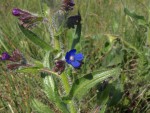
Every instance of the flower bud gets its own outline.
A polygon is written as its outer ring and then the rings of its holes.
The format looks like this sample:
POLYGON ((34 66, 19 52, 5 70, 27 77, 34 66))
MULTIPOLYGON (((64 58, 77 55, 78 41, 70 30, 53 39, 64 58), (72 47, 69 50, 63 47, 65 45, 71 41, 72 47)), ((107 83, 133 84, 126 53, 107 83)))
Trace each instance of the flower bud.
POLYGON ((22 14, 22 10, 18 9, 19 8, 15 8, 12 10, 12 14, 15 16, 20 16, 22 14))
POLYGON ((12 11, 12 14, 17 17, 18 17, 19 21, 19 24, 25 28, 32 28, 30 27, 35 26, 36 23, 40 21, 43 21, 45 19, 42 17, 40 17, 33 14, 29 12, 22 10, 18 8, 14 8, 12 11))
POLYGON ((73 10, 73 7, 75 4, 73 0, 62 0, 62 9, 66 11, 73 10))
POLYGON ((6 52, 3 52, 0 58, 2 60, 9 60, 11 56, 6 52))
POLYGON ((53 69, 54 72, 58 72, 58 74, 61 74, 65 69, 65 61, 61 60, 59 60, 55 62, 55 67, 53 69))
POLYGON ((12 55, 10 59, 9 60, 13 62, 20 62, 18 61, 22 60, 22 55, 20 51, 16 49, 16 50, 12 52, 12 55))

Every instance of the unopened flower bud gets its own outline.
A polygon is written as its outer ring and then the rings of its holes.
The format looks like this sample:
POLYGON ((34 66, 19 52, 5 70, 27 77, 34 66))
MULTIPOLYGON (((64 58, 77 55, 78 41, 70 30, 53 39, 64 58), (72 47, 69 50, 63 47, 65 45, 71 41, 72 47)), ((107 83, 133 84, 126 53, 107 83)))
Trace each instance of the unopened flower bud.
POLYGON ((73 10, 73 6, 75 5, 74 0, 62 0, 62 9, 66 11, 73 10))
POLYGON ((0 58, 2 60, 9 60, 11 56, 6 52, 3 52, 0 58))
POLYGON ((53 69, 54 72, 58 72, 58 74, 60 74, 64 71, 65 67, 65 61, 61 60, 59 60, 55 62, 55 67, 53 69))
POLYGON ((9 60, 13 62, 18 62, 22 59, 22 55, 20 51, 18 50, 16 50, 12 52, 12 55, 10 59, 9 60))
POLYGON ((29 12, 22 10, 18 8, 14 8, 12 11, 12 14, 17 17, 18 17, 19 21, 19 24, 26 28, 30 28, 34 26, 35 26, 36 23, 40 21, 42 22, 44 19, 43 17, 37 16, 29 12))

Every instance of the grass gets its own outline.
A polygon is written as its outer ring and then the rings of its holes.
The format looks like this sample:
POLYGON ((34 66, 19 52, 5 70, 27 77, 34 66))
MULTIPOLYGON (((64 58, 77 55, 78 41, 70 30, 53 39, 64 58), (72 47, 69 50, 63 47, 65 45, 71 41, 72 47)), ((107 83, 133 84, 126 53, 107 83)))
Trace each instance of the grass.
MULTIPOLYGON (((80 113, 95 113, 96 109, 100 108, 103 109, 102 103, 95 97, 101 98, 101 93, 107 89, 110 91, 110 100, 108 100, 105 112, 108 113, 146 113, 150 112, 149 98, 150 98, 149 86, 150 53, 149 49, 150 45, 150 4, 149 0, 138 0, 134 1, 128 0, 75 0, 76 5, 70 15, 76 15, 79 9, 82 19, 82 33, 80 42, 77 44, 76 49, 83 52, 85 56, 84 64, 79 72, 73 71, 74 79, 79 75, 95 71, 100 69, 117 67, 121 67, 122 71, 120 77, 114 82, 106 83, 110 81, 106 79, 103 83, 99 83, 96 87, 92 88, 88 94, 79 102, 81 110, 80 113), (125 13, 124 8, 128 9, 130 13, 125 13), (144 20, 140 19, 136 16, 143 16, 144 20), (96 93, 97 90, 100 93, 96 93)), ((60 0, 40 0, 1 0, 0 7, 0 53, 6 51, 10 53, 17 48, 20 50, 30 63, 34 63, 36 60, 43 62, 43 59, 45 52, 26 38, 19 28, 17 19, 11 14, 12 8, 17 7, 30 11, 49 18, 53 16, 54 12, 60 7, 60 0), (48 13, 50 6, 51 8, 50 13, 48 13)), ((43 91, 43 87, 41 73, 18 73, 15 71, 11 71, 6 68, 7 62, 0 62, 0 113, 28 113, 35 112, 32 108, 31 101, 34 97, 50 106, 56 113, 60 112, 47 98, 43 91)), ((51 37, 46 25, 40 24, 36 27, 32 31, 41 36, 42 39, 49 44, 51 44, 51 37)), ((63 33, 63 42, 64 40, 65 51, 69 51, 71 46, 70 42, 72 37, 75 37, 75 30, 71 29, 63 33)), ((52 67, 54 63, 54 57, 56 56, 50 55, 50 66, 52 67)), ((61 83, 56 84, 61 88, 61 83)))

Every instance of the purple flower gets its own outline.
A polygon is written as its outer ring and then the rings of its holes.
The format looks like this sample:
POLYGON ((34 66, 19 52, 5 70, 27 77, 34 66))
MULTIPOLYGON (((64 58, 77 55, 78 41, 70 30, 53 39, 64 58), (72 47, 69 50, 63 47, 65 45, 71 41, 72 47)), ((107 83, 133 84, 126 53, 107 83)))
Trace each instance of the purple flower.
POLYGON ((36 25, 37 22, 45 20, 43 19, 45 18, 34 15, 33 14, 26 11, 22 10, 18 8, 14 8, 12 11, 12 14, 17 17, 18 17, 19 21, 19 24, 26 28, 30 28, 36 25))
POLYGON ((11 55, 11 57, 7 52, 3 52, 0 58, 2 60, 8 60, 12 62, 18 62, 22 60, 23 58, 23 57, 20 51, 16 49, 16 50, 13 51, 11 55))
POLYGON ((73 6, 75 5, 74 0, 62 0, 63 3, 62 8, 62 9, 66 11, 73 10, 73 6))
POLYGON ((11 56, 6 52, 3 52, 0 58, 2 60, 9 60, 11 56))
POLYGON ((80 68, 82 64, 82 61, 84 57, 82 53, 77 53, 76 55, 76 49, 73 49, 68 52, 66 54, 65 58, 67 63, 70 64, 75 68, 80 68))
POLYGON ((17 8, 15 8, 12 10, 12 14, 15 16, 19 16, 24 13, 23 12, 23 11, 17 8))

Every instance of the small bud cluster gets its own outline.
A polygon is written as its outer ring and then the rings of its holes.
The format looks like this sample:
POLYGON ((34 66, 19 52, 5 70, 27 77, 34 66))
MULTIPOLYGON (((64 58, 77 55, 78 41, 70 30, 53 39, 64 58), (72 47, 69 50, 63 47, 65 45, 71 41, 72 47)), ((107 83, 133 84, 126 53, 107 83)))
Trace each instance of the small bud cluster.
POLYGON ((10 55, 6 52, 3 52, 0 58, 2 62, 3 61, 11 61, 12 63, 7 65, 7 68, 11 70, 13 70, 19 68, 21 66, 28 66, 26 64, 26 60, 25 59, 19 50, 14 50, 12 53, 12 55, 10 55))
POLYGON ((30 28, 34 26, 36 26, 36 25, 38 21, 42 21, 45 19, 42 17, 40 17, 30 13, 26 11, 22 10, 18 8, 14 8, 12 11, 12 14, 17 17, 18 17, 19 21, 19 24, 26 28, 30 28))
POLYGON ((65 61, 61 60, 59 60, 55 62, 55 68, 54 66, 53 71, 59 73, 57 74, 61 74, 65 69, 65 61))
POLYGON ((75 4, 73 0, 62 0, 62 10, 69 11, 69 10, 73 10, 73 8, 75 4))

